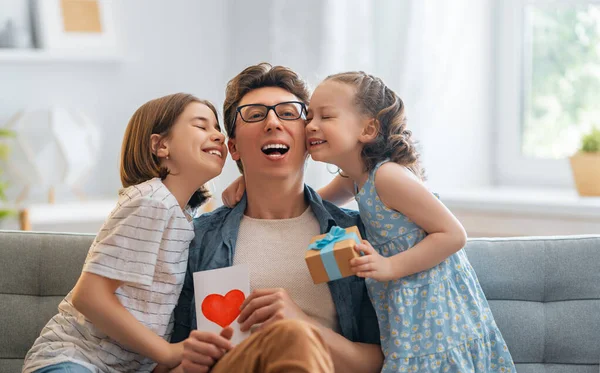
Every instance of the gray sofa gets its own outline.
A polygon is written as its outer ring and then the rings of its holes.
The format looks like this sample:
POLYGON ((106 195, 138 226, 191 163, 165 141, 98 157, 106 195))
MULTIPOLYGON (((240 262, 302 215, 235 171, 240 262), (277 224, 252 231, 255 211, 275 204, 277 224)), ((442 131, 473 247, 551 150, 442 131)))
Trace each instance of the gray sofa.
MULTIPOLYGON (((469 240, 466 249, 492 307, 498 324, 510 348, 519 373, 545 372, 550 373, 598 373, 600 358, 600 236, 571 236, 573 237, 478 239, 469 240)), ((0 372, 20 372, 22 359, 44 325, 57 311, 57 304, 76 282, 88 249, 94 237, 90 235, 5 231, 0 233, 0 372)))

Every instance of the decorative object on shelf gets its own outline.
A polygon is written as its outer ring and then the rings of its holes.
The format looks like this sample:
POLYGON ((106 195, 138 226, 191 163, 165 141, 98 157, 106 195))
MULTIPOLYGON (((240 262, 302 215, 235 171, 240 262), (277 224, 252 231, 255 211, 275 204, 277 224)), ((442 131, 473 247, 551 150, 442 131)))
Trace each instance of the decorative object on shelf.
POLYGON ((9 48, 13 49, 20 48, 33 48, 32 37, 32 29, 30 11, 28 1, 20 0, 1 0, 0 13, 0 48, 9 48))
POLYGON ((36 28, 36 41, 39 48, 50 50, 87 51, 113 53, 116 48, 116 40, 113 9, 113 1, 109 0, 35 0, 34 17, 36 28))
MULTIPOLYGON (((11 131, 0 127, 0 160, 5 161, 8 157, 10 149, 8 145, 4 140, 7 138, 14 137, 14 133, 11 131)), ((7 199, 6 194, 6 190, 8 187, 8 182, 5 181, 2 173, 3 169, 0 169, 0 201, 5 202, 7 199)), ((0 206, 0 220, 13 215, 16 213, 15 210, 8 208, 0 206)))
POLYGON ((59 108, 53 108, 46 110, 23 111, 18 113, 4 126, 16 134, 11 145, 12 150, 8 167, 11 183, 22 189, 16 203, 20 203, 29 195, 30 189, 34 188, 48 192, 48 202, 54 202, 54 188, 62 186, 69 187, 80 199, 84 198, 81 186, 91 171, 97 160, 100 146, 100 135, 98 130, 82 112, 78 111, 59 108))
POLYGON ((586 134, 582 137, 582 142, 581 149, 570 158, 570 162, 578 193, 582 196, 600 196, 600 129, 594 128, 590 133, 586 134))

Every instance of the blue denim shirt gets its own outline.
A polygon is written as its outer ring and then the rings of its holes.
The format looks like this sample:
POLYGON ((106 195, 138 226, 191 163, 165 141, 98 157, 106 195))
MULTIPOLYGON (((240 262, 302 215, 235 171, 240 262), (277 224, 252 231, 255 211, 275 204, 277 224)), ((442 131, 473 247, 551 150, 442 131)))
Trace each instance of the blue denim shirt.
MULTIPOLYGON (((194 272, 232 266, 239 227, 246 208, 246 195, 234 209, 223 207, 194 219, 195 237, 190 246, 188 267, 181 295, 174 312, 174 330, 170 342, 178 342, 187 338, 191 330, 196 328, 196 314, 195 310, 193 276, 194 272)), ((380 344, 380 337, 376 315, 366 290, 364 280, 355 276, 351 276, 328 283, 336 310, 342 335, 353 342, 380 344)), ((356 225, 364 236, 364 228, 357 212, 338 208, 334 205, 321 199, 315 191, 306 185, 304 191, 306 199, 319 223, 321 234, 327 233, 332 226, 348 227, 356 225)))

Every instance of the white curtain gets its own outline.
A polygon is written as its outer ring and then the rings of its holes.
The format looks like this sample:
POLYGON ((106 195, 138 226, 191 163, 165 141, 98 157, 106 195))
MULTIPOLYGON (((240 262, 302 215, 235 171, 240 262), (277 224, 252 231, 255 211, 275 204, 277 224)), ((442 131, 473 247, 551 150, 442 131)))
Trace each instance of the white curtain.
MULTIPOLYGON (((463 182, 478 184, 486 183, 490 177, 489 125, 491 93, 490 85, 492 28, 492 0, 453 0, 449 1, 429 0, 308 0, 300 2, 289 0, 257 0, 250 2, 231 0, 228 11, 230 63, 226 70, 231 77, 248 65, 263 61, 289 66, 306 78, 313 88, 329 74, 350 70, 364 70, 380 77, 403 98, 407 107, 409 126, 423 147, 423 160, 429 171, 431 183, 442 187, 458 185, 463 182)), ((307 182, 316 188, 326 184, 333 176, 334 167, 310 161, 307 172, 307 182)))
POLYGON ((448 189, 461 187, 465 185, 479 186, 491 183, 492 173, 491 126, 494 83, 493 72, 493 0, 453 0, 449 1, 427 0, 381 0, 372 2, 375 9, 377 28, 374 73, 382 78, 405 102, 409 128, 421 143, 423 163, 428 171, 429 181, 434 189, 448 189))
MULTIPOLYGON (((313 0, 301 2, 273 0, 270 14, 270 34, 272 38, 269 51, 272 63, 289 66, 300 73, 314 89, 318 83, 328 75, 347 70, 359 70, 372 71, 374 58, 373 32, 374 26, 373 2, 360 0, 313 0)), ((309 160, 307 167, 306 178, 307 183, 316 188, 324 185, 332 179, 337 167, 309 160)))

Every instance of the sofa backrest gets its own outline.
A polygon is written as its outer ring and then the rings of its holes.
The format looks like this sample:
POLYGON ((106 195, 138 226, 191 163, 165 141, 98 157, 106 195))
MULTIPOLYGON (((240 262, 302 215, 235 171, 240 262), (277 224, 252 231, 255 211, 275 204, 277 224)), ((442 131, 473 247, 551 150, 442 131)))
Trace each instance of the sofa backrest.
POLYGON ((80 274, 88 250, 95 235, 65 234, 25 232, 5 232, 0 232, 0 372, 20 372, 24 356, 32 345, 43 327, 57 312, 58 303, 72 289, 80 274))
POLYGON ((509 347, 519 373, 551 372, 556 373, 598 373, 600 360, 600 236, 548 237, 477 239, 469 240, 466 250, 470 261, 475 269, 499 327, 509 347))
MULTIPOLYGON (((573 236, 569 237, 553 237, 481 239, 469 239, 466 251, 488 299, 499 327, 508 344, 519 373, 598 373, 600 358, 600 236, 573 236)), ((57 304, 73 287, 79 275, 88 250, 94 238, 93 235, 5 231, 0 231, 0 372, 19 372, 23 358, 45 324, 57 311, 57 304)))

